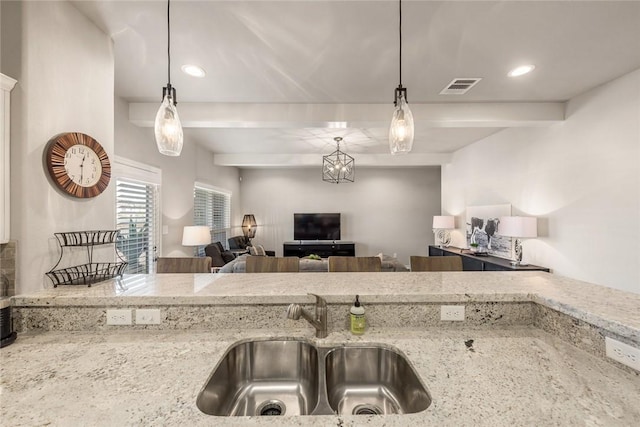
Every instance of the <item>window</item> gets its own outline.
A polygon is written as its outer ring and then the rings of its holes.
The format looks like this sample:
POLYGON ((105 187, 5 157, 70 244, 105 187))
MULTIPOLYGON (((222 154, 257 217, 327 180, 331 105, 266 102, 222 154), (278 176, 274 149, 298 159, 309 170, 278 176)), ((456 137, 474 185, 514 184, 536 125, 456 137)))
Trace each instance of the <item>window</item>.
MULTIPOLYGON (((194 190, 194 225, 210 227, 211 232, 212 242, 220 241, 225 248, 227 248, 227 239, 230 232, 230 215, 231 193, 225 190, 219 189, 203 184, 196 183, 194 190)), ((204 255, 204 248, 198 248, 199 255, 204 255)))
POLYGON ((114 172, 116 187, 116 227, 120 232, 116 246, 119 253, 128 263, 125 273, 152 273, 154 269, 154 263, 159 244, 160 215, 159 190, 160 171, 134 162, 122 159, 117 159, 114 168, 114 172))

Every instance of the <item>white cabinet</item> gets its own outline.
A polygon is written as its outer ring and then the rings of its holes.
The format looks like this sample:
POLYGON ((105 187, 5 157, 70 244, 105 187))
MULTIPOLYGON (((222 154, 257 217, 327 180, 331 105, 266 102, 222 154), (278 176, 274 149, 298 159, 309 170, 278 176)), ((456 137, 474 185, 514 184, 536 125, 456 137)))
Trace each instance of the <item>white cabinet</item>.
POLYGON ((10 220, 10 93, 17 81, 0 73, 0 245, 9 242, 10 220))

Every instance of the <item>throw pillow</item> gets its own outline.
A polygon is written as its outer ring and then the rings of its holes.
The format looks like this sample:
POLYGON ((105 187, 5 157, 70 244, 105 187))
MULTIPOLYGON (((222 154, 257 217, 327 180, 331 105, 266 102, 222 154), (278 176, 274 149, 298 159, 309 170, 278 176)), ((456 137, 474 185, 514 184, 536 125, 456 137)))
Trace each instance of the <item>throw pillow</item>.
POLYGON ((231 251, 227 250, 226 250, 221 253, 221 254, 225 264, 230 262, 234 260, 235 258, 235 256, 231 251))

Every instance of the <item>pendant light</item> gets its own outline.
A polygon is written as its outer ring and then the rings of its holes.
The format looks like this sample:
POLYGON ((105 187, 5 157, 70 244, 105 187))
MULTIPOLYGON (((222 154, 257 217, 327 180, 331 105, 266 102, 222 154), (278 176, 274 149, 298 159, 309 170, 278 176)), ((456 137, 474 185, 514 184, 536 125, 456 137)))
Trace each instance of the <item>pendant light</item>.
POLYGON ((332 153, 323 157, 323 169, 322 176, 324 181, 337 184, 347 182, 354 182, 355 168, 355 162, 354 158, 345 153, 340 150, 341 137, 335 137, 334 140, 336 141, 337 149, 332 153))
POLYGON ((160 153, 169 156, 179 156, 181 152, 183 144, 183 132, 182 127, 177 110, 176 89, 171 86, 170 79, 170 0, 167 0, 167 22, 168 44, 167 52, 168 60, 168 81, 167 86, 163 88, 162 96, 163 100, 156 116, 154 129, 157 146, 160 153))
POLYGON ((395 108, 392 119, 389 132, 389 141, 391 154, 405 154, 410 152, 412 148, 414 136, 414 126, 413 117, 407 102, 407 90, 402 85, 402 1, 399 0, 399 85, 395 90, 394 104, 395 108))

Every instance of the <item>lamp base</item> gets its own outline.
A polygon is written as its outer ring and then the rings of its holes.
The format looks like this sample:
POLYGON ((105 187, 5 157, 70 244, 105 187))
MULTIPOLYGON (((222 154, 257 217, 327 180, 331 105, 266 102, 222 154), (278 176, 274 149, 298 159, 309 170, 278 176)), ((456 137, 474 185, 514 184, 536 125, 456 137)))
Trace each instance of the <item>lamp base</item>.
POLYGON ((444 248, 449 246, 451 242, 451 236, 449 231, 445 229, 434 229, 434 232, 437 243, 440 248, 444 248))

